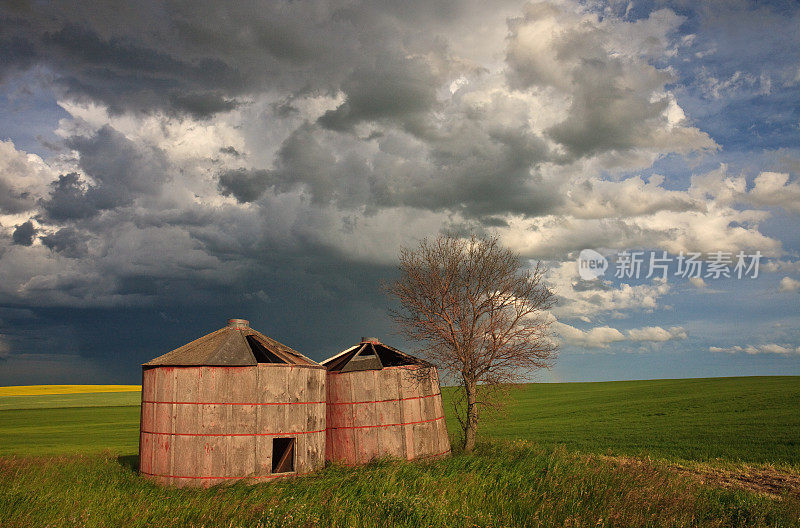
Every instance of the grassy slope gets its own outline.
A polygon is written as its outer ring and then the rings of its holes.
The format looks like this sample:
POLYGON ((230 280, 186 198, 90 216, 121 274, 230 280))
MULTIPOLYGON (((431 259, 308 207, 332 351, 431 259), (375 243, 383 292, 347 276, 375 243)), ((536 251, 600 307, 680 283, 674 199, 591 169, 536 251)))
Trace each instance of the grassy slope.
POLYGON ((140 406, 140 391, 137 386, 136 392, 130 391, 95 393, 52 394, 42 395, 12 396, 0 396, 0 411, 15 409, 45 409, 87 407, 140 406))
POLYGON ((710 461, 718 457, 728 460, 751 462, 773 462, 800 466, 800 377, 747 377, 702 379, 560 384, 531 384, 515 389, 503 415, 482 424, 484 432, 491 437, 506 439, 523 438, 542 444, 564 444, 569 448, 592 452, 654 456, 660 458, 710 461))
POLYGON ((106 449, 123 454, 133 454, 138 452, 138 433, 140 412, 138 406, 123 406, 119 407, 81 407, 57 409, 33 409, 0 411, 0 455, 18 454, 27 455, 50 454, 88 453, 96 452, 106 449))
MULTIPOLYGON (((26 526, 176 526, 581 526, 800 526, 800 497, 788 494, 778 501, 741 490, 725 490, 702 485, 686 476, 672 474, 659 462, 620 464, 594 455, 575 453, 571 448, 587 452, 640 452, 674 458, 725 456, 730 459, 778 460, 789 462, 797 459, 799 378, 746 378, 728 379, 523 386, 503 419, 483 423, 485 436, 518 439, 481 447, 475 455, 461 455, 430 463, 377 463, 362 469, 331 467, 308 477, 254 486, 237 485, 207 490, 179 490, 155 486, 135 475, 135 457, 114 455, 136 453, 139 406, 85 407, 0 410, 0 453, 68 453, 109 448, 111 452, 100 456, 52 458, 0 457, 0 526, 12 528, 26 526), (569 449, 551 446, 565 443, 569 449)), ((91 405, 109 401, 110 394, 77 395, 69 403, 91 405)), ((55 404, 44 395, 17 399, 18 407, 55 404)), ((139 393, 129 393, 135 404, 139 393)))
MULTIPOLYGON (((646 454, 660 458, 710 461, 718 457, 733 461, 768 462, 800 466, 800 377, 754 377, 567 384, 533 384, 514 389, 505 415, 482 423, 482 435, 487 438, 514 439, 521 438, 545 445, 564 444, 570 449, 599 453, 646 454)), ((0 398, 0 455, 85 453, 108 449, 121 454, 136 454, 138 445, 139 393, 83 394, 0 398), (22 409, 8 410, 3 405, 16 405, 22 409), (114 406, 100 408, 89 407, 102 404, 114 406), (72 408, 46 408, 54 405, 72 408)), ((453 431, 456 423, 449 417, 448 423, 453 431)))
POLYGON ((7 528, 40 526, 67 527, 197 527, 328 526, 351 527, 424 526, 471 527, 545 526, 578 527, 717 526, 766 527, 798 526, 800 521, 800 499, 787 495, 778 501, 743 491, 711 488, 652 464, 619 465, 594 457, 528 445, 518 440, 515 445, 484 446, 472 455, 461 455, 430 463, 379 462, 362 468, 329 467, 311 476, 250 486, 240 484, 203 490, 160 487, 136 476, 127 459, 94 456, 59 459, 30 459, 0 458, 0 526, 7 528))
POLYGON ((70 394, 14 396, 0 397, 0 455, 20 454, 25 455, 51 454, 90 453, 107 449, 117 453, 128 454, 138 453, 138 436, 140 391, 85 393, 78 391, 70 394))

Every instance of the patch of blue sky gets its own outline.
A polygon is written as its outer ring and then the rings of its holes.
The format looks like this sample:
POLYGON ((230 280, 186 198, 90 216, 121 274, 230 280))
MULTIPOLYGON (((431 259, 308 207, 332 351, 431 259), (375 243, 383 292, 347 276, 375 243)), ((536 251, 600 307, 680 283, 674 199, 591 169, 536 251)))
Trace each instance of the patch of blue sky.
POLYGON ((20 75, 12 77, 0 85, 0 139, 5 140, 12 139, 17 149, 44 157, 49 157, 53 153, 49 145, 57 145, 61 139, 53 133, 58 127, 59 119, 70 117, 68 113, 58 105, 55 95, 47 82, 48 72, 37 68, 20 75))

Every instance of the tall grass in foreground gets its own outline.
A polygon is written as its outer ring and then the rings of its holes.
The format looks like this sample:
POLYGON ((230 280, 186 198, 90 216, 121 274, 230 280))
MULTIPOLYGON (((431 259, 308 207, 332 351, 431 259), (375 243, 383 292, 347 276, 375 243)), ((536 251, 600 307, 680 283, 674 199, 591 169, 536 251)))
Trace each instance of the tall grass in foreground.
POLYGON ((545 448, 521 441, 480 445, 476 453, 427 463, 383 461, 360 468, 329 467, 315 475, 251 486, 242 484, 205 490, 164 488, 150 483, 134 473, 135 458, 110 455, 39 458, 0 458, 0 525, 7 528, 35 526, 134 527, 220 526, 231 527, 336 526, 340 527, 435 526, 563 526, 567 527, 730 526, 800 526, 800 497, 787 495, 777 499, 742 491, 706 487, 655 463, 621 464, 597 456, 572 453, 562 448, 545 448))

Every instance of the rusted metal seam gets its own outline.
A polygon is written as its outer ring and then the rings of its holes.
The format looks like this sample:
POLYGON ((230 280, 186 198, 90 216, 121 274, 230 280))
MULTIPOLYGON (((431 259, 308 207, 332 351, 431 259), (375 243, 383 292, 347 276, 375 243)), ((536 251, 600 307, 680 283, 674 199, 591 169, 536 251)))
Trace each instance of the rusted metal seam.
POLYGON ((321 433, 326 431, 326 428, 321 430, 311 431, 287 432, 263 433, 170 433, 147 431, 140 431, 144 434, 174 436, 199 436, 222 437, 263 436, 287 436, 307 434, 321 433))
POLYGON ((403 398, 393 399, 377 400, 367 401, 345 402, 328 402, 328 405, 350 405, 370 403, 398 402, 403 401, 422 399, 439 396, 441 396, 441 392, 436 394, 421 396, 403 398))

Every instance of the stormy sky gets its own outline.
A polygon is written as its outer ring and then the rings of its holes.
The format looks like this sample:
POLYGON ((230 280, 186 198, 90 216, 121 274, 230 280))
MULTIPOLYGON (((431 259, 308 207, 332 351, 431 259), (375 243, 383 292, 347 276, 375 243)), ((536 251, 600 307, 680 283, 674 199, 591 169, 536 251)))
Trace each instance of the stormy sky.
POLYGON ((492 235, 522 255, 526 264, 544 260, 560 302, 552 312, 563 348, 555 368, 535 380, 566 381, 800 373, 800 31, 800 8, 792 2, 395 1, 297 1, 289 2, 3 2, 0 14, 0 384, 138 382, 141 363, 222 326, 229 317, 246 317, 254 327, 319 361, 373 334, 413 352, 394 332, 380 283, 394 278, 398 249, 439 233, 492 235), (666 254, 762 253, 759 277, 682 277, 672 264, 666 277, 614 277, 615 257, 623 250, 666 254), (579 278, 575 258, 589 247, 611 258, 610 271, 596 281, 579 278))

